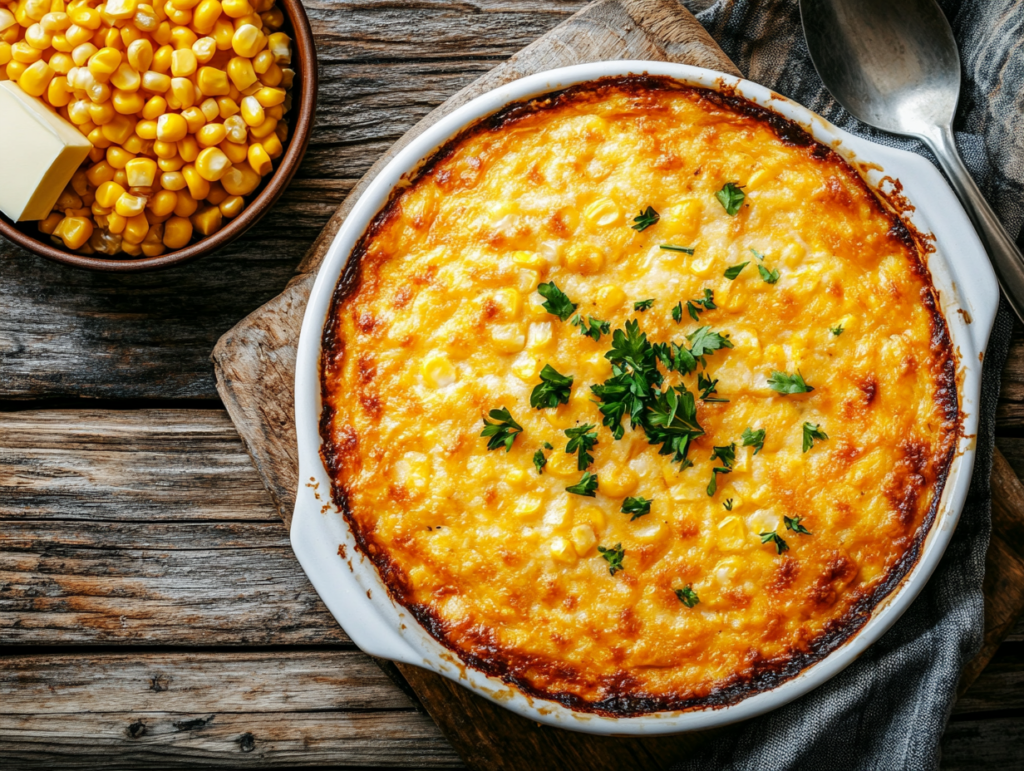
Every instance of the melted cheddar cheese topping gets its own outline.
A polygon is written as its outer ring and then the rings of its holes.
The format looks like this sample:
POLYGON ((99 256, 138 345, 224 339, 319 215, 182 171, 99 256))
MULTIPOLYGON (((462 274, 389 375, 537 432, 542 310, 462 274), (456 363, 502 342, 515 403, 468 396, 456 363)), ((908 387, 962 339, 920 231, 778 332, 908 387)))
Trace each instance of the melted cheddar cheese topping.
POLYGON ((727 703, 789 678, 851 636, 912 565, 932 518, 959 432, 953 353, 917 243, 844 160, 793 125, 738 98, 646 77, 599 81, 506 110, 450 142, 392 199, 361 240, 337 291, 324 335, 322 436, 335 499, 396 599, 463 660, 527 691, 581 710, 624 715, 727 703), (679 343, 704 326, 729 340, 686 375, 660 368, 665 384, 693 393, 700 429, 687 450, 688 469, 625 419, 622 439, 615 439, 590 388, 612 378, 612 335, 633 319, 651 343, 679 343), (582 317, 608 321, 609 332, 595 339, 547 310, 537 287, 550 282, 564 292, 582 317), (565 430, 588 424, 598 436, 587 471, 599 481, 593 497, 566 492, 584 476, 565 430), (529 401, 545 364, 573 379, 567 403, 534 409, 529 401), (504 407, 520 427, 509 449, 487 450, 483 418, 504 407), (800 374, 813 390, 783 394, 768 385, 773 373, 800 374), (730 181, 745 195, 734 215, 717 196, 730 181), (627 497, 651 500, 650 513, 635 517, 621 511, 627 497), (649 205, 661 218, 641 231, 630 226, 649 205), (764 432, 763 448, 741 442, 746 429, 764 432), (709 297, 714 300, 693 319, 685 303, 709 297), (698 377, 719 381, 703 400, 698 377), (732 447, 734 459, 711 458, 715 447, 732 447), (732 281, 724 273, 748 262, 732 281))

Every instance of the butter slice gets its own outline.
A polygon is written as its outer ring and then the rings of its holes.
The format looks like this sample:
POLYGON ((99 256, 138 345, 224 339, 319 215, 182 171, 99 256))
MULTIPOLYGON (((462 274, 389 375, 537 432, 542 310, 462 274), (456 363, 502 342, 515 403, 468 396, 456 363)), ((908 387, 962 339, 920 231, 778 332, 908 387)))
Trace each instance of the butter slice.
POLYGON ((12 80, 0 81, 0 210, 13 221, 40 220, 48 216, 56 201, 92 148, 91 143, 72 124, 53 112, 39 99, 26 94, 12 80))

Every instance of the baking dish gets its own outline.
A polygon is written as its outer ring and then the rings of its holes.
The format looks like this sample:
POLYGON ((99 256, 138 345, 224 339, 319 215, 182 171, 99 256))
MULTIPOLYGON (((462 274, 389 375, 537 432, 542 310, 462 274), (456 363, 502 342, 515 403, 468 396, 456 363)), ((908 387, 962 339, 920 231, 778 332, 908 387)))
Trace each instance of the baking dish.
POLYGON ((712 71, 664 62, 622 61, 582 65, 546 72, 505 85, 470 102, 425 131, 398 154, 368 186, 335 237, 317 277, 305 315, 298 349, 295 410, 301 480, 291 534, 293 548, 317 591, 356 644, 368 653, 434 670, 531 719, 574 730, 611 735, 651 735, 705 729, 755 716, 791 701, 834 676, 884 633, 911 603, 933 571, 953 533, 970 483, 980 399, 981 362, 998 303, 998 287, 981 245, 958 202, 938 172, 922 157, 855 138, 800 106, 756 84, 712 71), (855 635, 825 658, 774 689, 722 708, 615 718, 577 712, 550 701, 530 697, 467 666, 435 640, 401 606, 391 600, 372 563, 359 552, 345 520, 330 501, 330 479, 319 455, 320 380, 319 373, 321 335, 334 287, 353 246, 399 182, 438 147, 467 126, 513 102, 601 77, 645 73, 672 77, 685 84, 730 91, 803 126, 818 141, 832 147, 862 172, 871 187, 890 190, 898 179, 904 197, 916 208, 903 214, 920 232, 934 235, 936 251, 927 260, 958 357, 958 379, 963 432, 933 524, 916 565, 855 635))

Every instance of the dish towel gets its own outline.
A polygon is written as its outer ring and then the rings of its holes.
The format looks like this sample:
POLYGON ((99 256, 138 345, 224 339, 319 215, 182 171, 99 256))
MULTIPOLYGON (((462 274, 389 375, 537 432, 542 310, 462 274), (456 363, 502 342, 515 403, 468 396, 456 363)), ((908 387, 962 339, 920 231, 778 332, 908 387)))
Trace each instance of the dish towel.
MULTIPOLYGON (((982 581, 990 532, 990 477, 994 440, 994 417, 1013 318, 1003 300, 985 357, 981 416, 973 481, 957 531, 939 567, 919 597, 890 631, 841 674, 808 695, 776 711, 729 728, 675 768, 681 771, 713 769, 799 769, 803 771, 846 769, 926 769, 939 767, 940 741, 954 702, 961 668, 980 649, 983 627, 982 581)), ((1013 0, 945 0, 940 3, 953 28, 960 51, 963 79, 956 125, 958 145, 977 183, 1011 234, 1017 236, 1024 220, 1024 23, 1024 4, 1013 0)), ((797 0, 693 0, 685 3, 747 77, 810 108, 846 130, 879 143, 914 151, 934 160, 920 143, 887 135, 857 122, 831 97, 814 70, 804 41, 797 0)))

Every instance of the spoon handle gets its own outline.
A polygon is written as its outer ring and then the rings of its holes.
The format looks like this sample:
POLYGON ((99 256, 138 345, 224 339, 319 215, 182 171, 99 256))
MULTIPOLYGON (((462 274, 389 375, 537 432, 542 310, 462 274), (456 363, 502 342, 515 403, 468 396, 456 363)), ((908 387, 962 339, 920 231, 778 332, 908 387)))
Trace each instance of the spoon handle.
POLYGON ((1019 318, 1024 322, 1024 257, 1000 222, 973 180, 957 149, 952 129, 944 126, 934 133, 922 136, 937 158, 974 225, 992 263, 1005 296, 1019 318))

